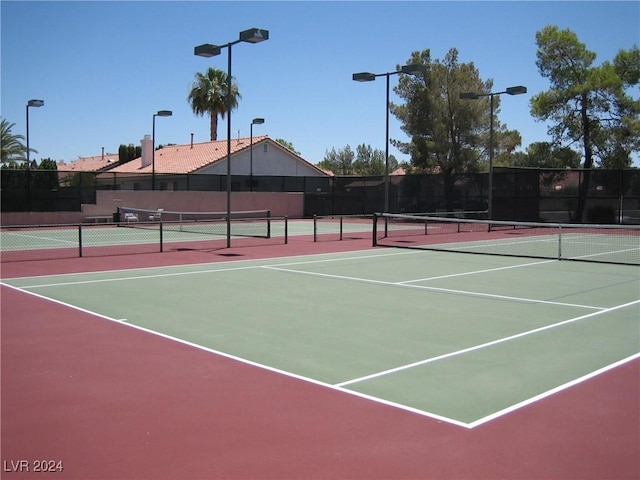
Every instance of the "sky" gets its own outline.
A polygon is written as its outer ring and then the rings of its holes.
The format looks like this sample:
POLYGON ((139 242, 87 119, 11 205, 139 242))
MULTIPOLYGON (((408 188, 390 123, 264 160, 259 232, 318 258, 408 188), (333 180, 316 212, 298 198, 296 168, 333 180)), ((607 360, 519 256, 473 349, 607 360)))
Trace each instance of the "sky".
MULTIPOLYGON (((263 117, 266 123, 253 126, 253 134, 287 140, 312 164, 322 161, 327 151, 363 144, 385 151, 386 77, 364 83, 352 81, 353 72, 387 73, 408 62, 412 52, 429 49, 433 59, 443 59, 450 48, 458 48, 460 63, 474 62, 483 80, 493 79, 495 92, 517 84, 528 87, 527 95, 502 96, 498 120, 522 134, 522 151, 532 142, 549 141, 547 126, 530 115, 530 97, 550 88, 536 67, 535 33, 550 24, 573 31, 587 48, 597 54, 595 65, 612 60, 618 51, 640 44, 640 2, 636 1, 521 1, 338 1, 36 1, 0 1, 1 117, 14 125, 12 133, 26 136, 26 105, 29 99, 43 99, 44 107, 28 109, 30 146, 38 151, 31 159, 50 158, 70 162, 79 158, 117 152, 120 144, 139 144, 144 135, 152 134, 154 112, 171 109, 173 116, 155 119, 155 144, 184 144, 209 141, 209 118, 195 116, 186 100, 196 73, 212 67, 227 71, 227 50, 210 59, 193 55, 194 46, 206 43, 223 45, 238 39, 240 31, 257 28, 269 30, 269 40, 258 44, 238 43, 232 47, 232 72, 243 98, 232 114, 232 137, 249 137, 252 118, 263 117)), ((398 120, 390 115, 390 139, 408 141, 398 120)), ((219 121, 218 139, 226 139, 226 120, 219 121)), ((392 146, 389 152, 402 162, 410 159, 392 146)), ((402 102, 391 90, 391 102, 402 102)), ((390 76, 392 90, 399 77, 390 76)))

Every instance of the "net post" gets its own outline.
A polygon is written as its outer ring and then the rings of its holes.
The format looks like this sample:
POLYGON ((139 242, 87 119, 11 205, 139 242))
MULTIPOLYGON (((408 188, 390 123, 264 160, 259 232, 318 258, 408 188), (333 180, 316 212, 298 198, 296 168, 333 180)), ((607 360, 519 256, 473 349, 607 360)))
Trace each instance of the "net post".
POLYGON ((78 224, 78 237, 79 253, 79 257, 82 258, 83 256, 82 236, 82 224, 78 224))
POLYGON ((313 216, 313 231, 314 243, 317 242, 317 216, 315 213, 313 216))
POLYGON ((373 215, 372 242, 372 246, 375 247, 377 246, 377 228, 378 216, 375 212, 373 215))
POLYGON ((557 259, 560 260, 562 259, 562 225, 559 225, 558 228, 558 254, 557 259))
POLYGON ((163 251, 163 224, 162 220, 160 220, 159 227, 159 231, 160 249, 161 254, 163 251))
POLYGON ((267 210, 267 238, 271 238, 271 211, 269 210, 267 210))
POLYGON ((340 216, 339 224, 340 230, 339 240, 342 241, 343 237, 343 216, 340 216))
POLYGON ((288 244, 288 218, 285 214, 284 221, 284 243, 287 244, 288 244))

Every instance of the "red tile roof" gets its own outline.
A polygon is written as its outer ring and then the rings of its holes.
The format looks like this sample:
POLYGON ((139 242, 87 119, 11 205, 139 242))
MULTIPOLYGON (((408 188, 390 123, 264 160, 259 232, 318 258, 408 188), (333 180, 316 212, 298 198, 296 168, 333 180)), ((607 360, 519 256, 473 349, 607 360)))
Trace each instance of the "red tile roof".
POLYGON ((57 170, 62 171, 92 172, 110 168, 119 161, 119 154, 106 154, 103 156, 101 155, 81 158, 69 163, 60 160, 57 165, 57 170))
MULTIPOLYGON (((215 141, 182 145, 174 145, 166 146, 155 151, 155 172, 160 174, 183 173, 189 173, 197 171, 208 165, 226 158, 227 154, 227 139, 215 141)), ((142 167, 142 159, 138 158, 109 170, 110 172, 125 173, 152 173, 152 164, 142 167)), ((250 146, 251 138, 231 139, 231 151, 232 155, 250 146)), ((270 137, 266 136, 253 137, 253 145, 270 137)))

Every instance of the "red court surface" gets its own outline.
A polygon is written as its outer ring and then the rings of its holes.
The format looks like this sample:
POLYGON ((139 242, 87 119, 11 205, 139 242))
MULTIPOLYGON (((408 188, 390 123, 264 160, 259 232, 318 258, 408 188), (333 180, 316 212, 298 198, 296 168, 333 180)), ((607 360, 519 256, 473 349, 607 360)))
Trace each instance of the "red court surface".
MULTIPOLYGON (((636 479, 640 478, 640 361, 636 360, 471 430, 437 421, 225 358, 3 286, 1 318, 2 376, 2 478, 113 479, 636 479), (50 473, 33 472, 41 460, 62 462, 63 470, 50 473)), ((3 277, 77 271, 140 267, 145 265, 214 261, 212 253, 178 252, 164 254, 42 262, 3 264, 3 277)), ((235 259, 301 254, 300 247, 286 246, 243 249, 235 259)), ((367 247, 364 242, 330 242, 314 246, 314 252, 367 247)))

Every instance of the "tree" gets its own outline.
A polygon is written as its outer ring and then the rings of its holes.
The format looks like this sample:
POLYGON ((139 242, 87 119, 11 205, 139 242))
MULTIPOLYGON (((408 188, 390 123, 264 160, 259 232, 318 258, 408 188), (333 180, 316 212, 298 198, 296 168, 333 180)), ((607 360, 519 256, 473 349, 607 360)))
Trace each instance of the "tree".
MULTIPOLYGON (((323 161, 319 162, 318 166, 323 169, 330 171, 337 175, 382 176, 385 172, 385 153, 381 151, 363 143, 357 146, 355 154, 349 145, 336 151, 334 147, 330 152, 326 152, 323 161)), ((398 163, 394 155, 389 155, 389 171, 390 173, 399 167, 398 163)))
POLYGON ((640 101, 625 94, 626 90, 640 83, 640 49, 635 45, 631 50, 620 50, 614 59, 613 64, 605 62, 601 68, 607 78, 613 81, 615 93, 610 95, 610 103, 618 107, 610 111, 611 118, 603 118, 602 122, 607 128, 600 130, 594 141, 601 168, 620 169, 630 168, 632 163, 631 153, 640 151, 640 101))
POLYGON ((521 167, 528 167, 546 169, 569 168, 580 168, 580 155, 574 150, 568 147, 555 147, 551 142, 534 142, 527 147, 526 152, 517 156, 511 164, 512 166, 521 167))
MULTIPOLYGON (((357 146, 356 153, 356 157, 353 165, 354 171, 357 175, 372 176, 379 176, 385 174, 385 152, 377 149, 372 149, 372 146, 363 144, 357 146)), ((390 154, 389 159, 389 174, 398 168, 398 163, 394 156, 390 154)))
POLYGON ((139 145, 130 144, 126 145, 121 143, 118 150, 119 164, 123 164, 142 156, 142 147, 139 145))
POLYGON ((49 158, 45 159, 41 159, 36 170, 32 171, 32 180, 31 188, 37 189, 48 190, 59 188, 59 182, 57 168, 57 163, 53 160, 49 158))
POLYGON ((330 171, 337 175, 350 175, 354 174, 353 163, 355 155, 348 144, 346 147, 337 151, 333 147, 330 152, 326 152, 323 161, 319 162, 318 165, 322 169, 330 171))
MULTIPOLYGON (((224 119, 227 112, 227 105, 228 75, 224 71, 214 68, 210 68, 204 73, 196 73, 195 80, 192 84, 191 90, 188 96, 188 100, 194 113, 199 116, 207 114, 210 116, 210 140, 213 141, 217 140, 217 136, 218 116, 224 119)), ((237 108, 238 102, 241 98, 237 85, 231 80, 231 110, 237 108)))
POLYGON ((552 122, 549 131, 555 143, 580 144, 582 150, 584 173, 579 192, 579 198, 575 217, 577 221, 582 221, 590 177, 590 170, 594 165, 594 159, 599 160, 600 165, 613 164, 630 164, 629 157, 631 152, 638 147, 640 136, 640 102, 627 94, 628 88, 639 83, 640 57, 637 46, 628 51, 620 51, 613 63, 605 62, 599 67, 592 65, 597 55, 587 49, 570 29, 561 30, 556 26, 548 25, 536 34, 536 42, 538 47, 536 64, 541 75, 550 80, 550 89, 531 97, 531 114, 540 120, 552 122))
MULTIPOLYGON (((404 105, 391 104, 391 111, 402 123, 402 130, 412 139, 407 143, 392 141, 403 153, 410 154, 413 171, 421 171, 442 173, 444 178, 447 209, 453 209, 453 174, 480 171, 480 162, 488 159, 490 115, 489 99, 485 97, 474 100, 459 99, 459 94, 463 92, 489 93, 494 82, 481 80, 478 70, 473 63, 459 63, 457 49, 451 48, 442 60, 433 60, 428 49, 421 52, 413 52, 408 62, 426 65, 428 70, 424 76, 401 75, 398 86, 393 90, 406 101, 404 105)), ((499 97, 494 99, 494 146, 497 151, 507 154, 515 149, 521 141, 518 133, 509 131, 495 119, 499 111, 499 97)))
MULTIPOLYGON (((20 135, 15 135, 10 132, 15 125, 14 123, 9 123, 6 119, 2 119, 0 123, 0 129, 1 159, 2 167, 17 168, 19 167, 24 168, 27 157, 26 153, 27 151, 26 146, 21 142, 24 140, 24 136, 20 135)), ((31 152, 36 152, 36 151, 30 148, 31 152)))

